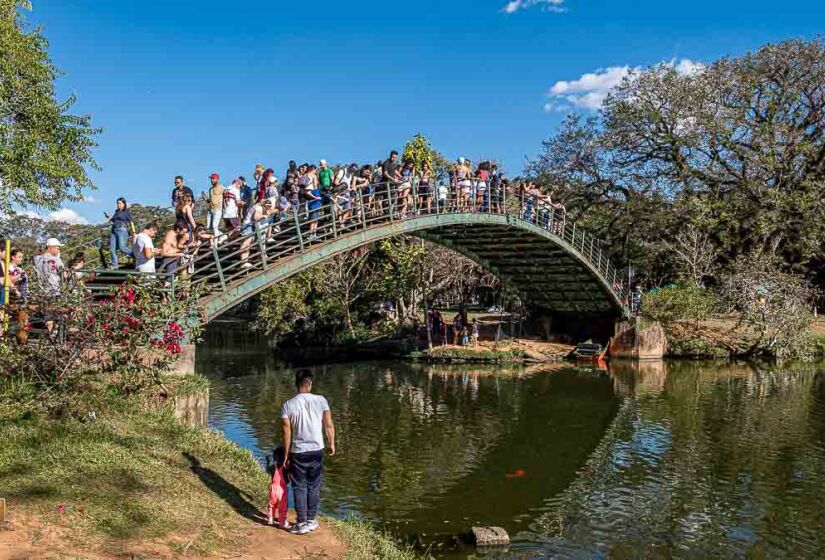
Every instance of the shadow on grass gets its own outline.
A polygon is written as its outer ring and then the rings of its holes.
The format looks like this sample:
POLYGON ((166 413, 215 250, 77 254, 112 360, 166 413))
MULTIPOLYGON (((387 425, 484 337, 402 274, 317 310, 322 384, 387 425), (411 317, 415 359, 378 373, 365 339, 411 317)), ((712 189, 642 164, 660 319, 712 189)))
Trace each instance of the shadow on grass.
POLYGON ((202 465, 199 459, 188 452, 184 452, 183 456, 189 461, 191 471, 198 476, 202 483, 234 509, 238 514, 259 524, 266 525, 267 520, 257 507, 249 501, 243 492, 216 472, 202 465))

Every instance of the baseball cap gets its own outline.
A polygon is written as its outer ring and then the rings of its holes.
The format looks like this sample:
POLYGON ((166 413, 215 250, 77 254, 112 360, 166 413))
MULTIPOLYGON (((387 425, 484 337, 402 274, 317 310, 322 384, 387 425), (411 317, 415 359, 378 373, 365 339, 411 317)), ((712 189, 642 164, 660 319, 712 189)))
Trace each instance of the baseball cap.
POLYGON ((58 239, 54 238, 48 238, 46 242, 46 247, 62 247, 63 245, 58 239))
POLYGON ((320 164, 324 166, 327 165, 327 160, 323 159, 321 159, 320 162, 320 164))
POLYGON ((219 174, 217 173, 213 173, 210 175, 210 179, 215 179, 219 180, 220 178, 219 174))

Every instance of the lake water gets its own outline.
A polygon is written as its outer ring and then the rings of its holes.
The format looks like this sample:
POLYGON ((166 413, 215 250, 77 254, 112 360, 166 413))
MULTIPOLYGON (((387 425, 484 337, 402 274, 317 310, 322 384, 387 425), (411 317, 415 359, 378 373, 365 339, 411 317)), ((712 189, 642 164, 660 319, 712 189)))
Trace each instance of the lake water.
MULTIPOLYGON (((522 368, 426 365, 397 362, 364 362, 315 366, 315 391, 328 397, 336 423, 338 454, 326 460, 322 512, 341 517, 352 514, 368 519, 400 538, 446 558, 739 557, 823 557, 825 546, 825 366, 810 364, 762 368, 724 363, 611 364, 609 371, 558 365, 522 368), (514 541, 508 551, 483 553, 461 543, 460 537, 474 525, 502 526, 514 541)), ((293 395, 293 369, 275 359, 275 353, 254 336, 219 323, 207 330, 205 343, 198 348, 198 370, 212 381, 208 423, 260 456, 280 440, 280 405, 293 395)))

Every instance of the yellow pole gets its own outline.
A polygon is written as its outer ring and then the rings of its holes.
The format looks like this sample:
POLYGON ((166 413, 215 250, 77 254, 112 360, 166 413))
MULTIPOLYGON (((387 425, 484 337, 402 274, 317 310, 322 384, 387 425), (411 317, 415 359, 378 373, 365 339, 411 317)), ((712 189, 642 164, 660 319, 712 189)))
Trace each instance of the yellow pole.
MULTIPOLYGON (((8 306, 10 301, 10 295, 11 277, 10 272, 11 244, 11 240, 6 240, 4 250, 5 248, 3 287, 4 297, 3 299, 5 306, 8 306)), ((8 332, 9 324, 9 317, 8 313, 3 313, 4 317, 3 318, 4 327, 3 332, 8 332)))

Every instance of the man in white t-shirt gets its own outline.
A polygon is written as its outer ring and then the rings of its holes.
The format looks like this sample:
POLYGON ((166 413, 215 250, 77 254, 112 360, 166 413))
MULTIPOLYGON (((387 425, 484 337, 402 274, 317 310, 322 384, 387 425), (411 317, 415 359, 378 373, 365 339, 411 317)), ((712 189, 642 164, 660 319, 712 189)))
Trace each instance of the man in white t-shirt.
POLYGON ((155 256, 160 254, 160 250, 155 248, 152 240, 157 233, 157 225, 154 223, 150 223, 145 226, 143 230, 135 236, 134 244, 133 248, 136 268, 139 272, 151 274, 156 273, 155 256))
POLYGON ((297 371, 296 378, 297 395, 284 404, 281 412, 283 441, 286 456, 285 463, 293 482, 293 491, 297 520, 291 532, 303 535, 315 530, 318 526, 316 518, 320 494, 320 487, 323 465, 324 443, 323 432, 326 433, 329 456, 335 455, 335 431, 329 406, 325 397, 311 393, 313 376, 309 370, 304 369, 297 371))

